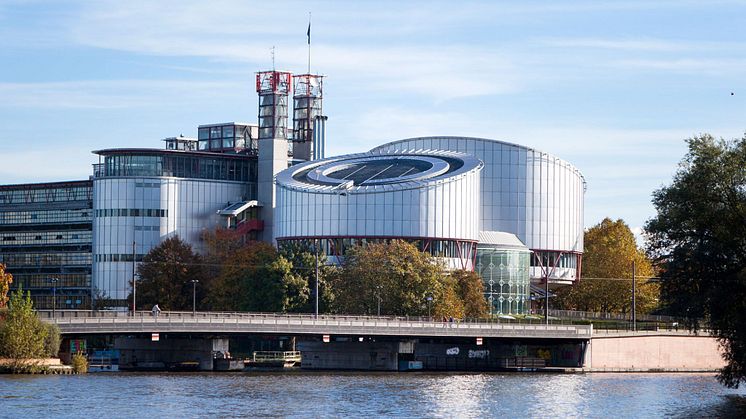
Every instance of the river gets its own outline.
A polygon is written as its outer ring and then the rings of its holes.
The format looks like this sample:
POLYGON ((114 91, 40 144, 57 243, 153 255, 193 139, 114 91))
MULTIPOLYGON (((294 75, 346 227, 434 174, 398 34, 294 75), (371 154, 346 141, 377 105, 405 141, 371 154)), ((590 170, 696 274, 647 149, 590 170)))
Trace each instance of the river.
POLYGON ((294 372, 270 373, 103 373, 74 376, 20 376, 0 375, 0 418, 54 418, 63 417, 88 418, 133 417, 150 418, 231 417, 458 417, 728 417, 746 417, 746 389, 727 389, 718 384, 713 374, 564 374, 508 373, 473 374, 294 372))

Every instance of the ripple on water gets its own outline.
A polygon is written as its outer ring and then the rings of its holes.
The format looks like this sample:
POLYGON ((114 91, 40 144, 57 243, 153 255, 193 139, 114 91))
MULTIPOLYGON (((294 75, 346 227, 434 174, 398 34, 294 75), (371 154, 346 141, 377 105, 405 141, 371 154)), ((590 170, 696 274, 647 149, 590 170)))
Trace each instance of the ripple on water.
POLYGON ((328 417, 333 416, 445 417, 492 417, 499 416, 522 417, 746 417, 746 391, 722 388, 711 374, 539 374, 517 373, 472 374, 301 372, 264 373, 170 373, 112 373, 75 376, 0 376, 1 417, 135 417, 142 415, 165 417, 328 417))

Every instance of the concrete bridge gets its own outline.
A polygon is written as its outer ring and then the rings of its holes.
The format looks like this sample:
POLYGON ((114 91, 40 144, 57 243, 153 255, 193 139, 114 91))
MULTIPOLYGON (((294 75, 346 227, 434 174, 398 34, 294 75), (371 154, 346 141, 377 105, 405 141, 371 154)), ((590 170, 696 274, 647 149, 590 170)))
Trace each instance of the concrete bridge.
POLYGON ((133 317, 131 313, 106 311, 66 311, 38 311, 43 320, 58 325, 63 335, 81 335, 104 334, 117 335, 147 333, 202 334, 215 335, 269 334, 302 336, 317 335, 351 335, 405 337, 468 337, 590 340, 592 336, 592 326, 586 325, 554 324, 546 325, 538 322, 469 321, 443 322, 425 318, 349 316, 290 314, 238 313, 198 312, 162 312, 157 317, 148 312, 139 312, 133 317))

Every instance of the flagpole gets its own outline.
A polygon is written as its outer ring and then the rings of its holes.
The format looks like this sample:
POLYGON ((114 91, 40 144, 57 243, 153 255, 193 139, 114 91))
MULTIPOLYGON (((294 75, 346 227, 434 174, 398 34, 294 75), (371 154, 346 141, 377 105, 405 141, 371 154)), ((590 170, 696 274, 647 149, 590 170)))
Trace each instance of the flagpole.
POLYGON ((311 13, 309 10, 309 19, 307 35, 308 39, 308 74, 311 74, 311 39, 310 35, 311 25, 311 13))

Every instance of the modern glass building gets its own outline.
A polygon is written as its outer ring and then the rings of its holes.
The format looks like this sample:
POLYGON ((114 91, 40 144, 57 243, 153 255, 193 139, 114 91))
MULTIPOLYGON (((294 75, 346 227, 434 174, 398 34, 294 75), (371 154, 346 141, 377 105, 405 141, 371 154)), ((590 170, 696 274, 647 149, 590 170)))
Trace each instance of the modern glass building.
POLYGON ((136 262, 166 238, 177 235, 198 251, 202 250, 201 233, 232 225, 227 218, 241 216, 245 214, 221 213, 222 209, 239 207, 248 212, 256 198, 257 160, 250 155, 179 150, 167 146, 167 150, 147 149, 112 149, 95 151, 102 161, 96 168, 93 180, 93 206, 94 210, 92 254, 93 289, 106 293, 115 306, 127 307, 136 262))
POLYGON ((242 153, 254 155, 258 154, 258 126, 254 124, 231 122, 226 123, 221 123, 201 125, 198 128, 198 150, 220 153, 242 153))
POLYGON ((571 284, 580 277, 584 235, 583 212, 586 183, 580 171, 571 164, 547 153, 520 145, 488 139, 461 137, 423 137, 395 141, 375 148, 372 152, 392 152, 410 150, 445 150, 472 155, 484 163, 484 168, 480 173, 481 188, 480 192, 479 231, 499 231, 513 234, 532 251, 530 275, 535 282, 544 282, 547 278, 552 285, 571 284))
POLYGON ((25 290, 29 290, 35 307, 45 309, 62 309, 89 308, 91 299, 91 258, 93 210, 91 181, 62 182, 0 186, 0 261, 13 276, 12 290, 21 286, 25 290))
POLYGON ((503 232, 481 231, 477 248, 475 270, 483 280, 485 297, 490 305, 490 314, 526 314, 530 308, 530 286, 529 267, 531 252, 515 235, 503 232))
POLYGON ((276 183, 275 238, 279 244, 297 241, 320 240, 330 260, 339 261, 351 246, 375 241, 402 239, 416 243, 420 249, 441 257, 453 268, 472 269, 478 235, 479 173, 483 165, 477 158, 459 153, 439 151, 435 152, 367 153, 328 158, 293 166, 277 175, 276 183))

